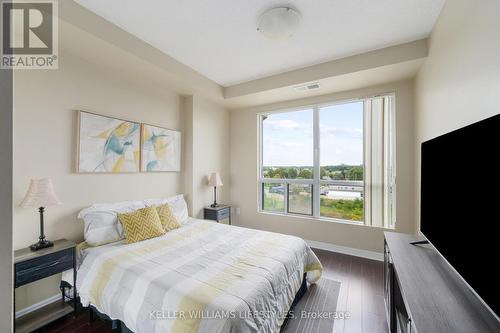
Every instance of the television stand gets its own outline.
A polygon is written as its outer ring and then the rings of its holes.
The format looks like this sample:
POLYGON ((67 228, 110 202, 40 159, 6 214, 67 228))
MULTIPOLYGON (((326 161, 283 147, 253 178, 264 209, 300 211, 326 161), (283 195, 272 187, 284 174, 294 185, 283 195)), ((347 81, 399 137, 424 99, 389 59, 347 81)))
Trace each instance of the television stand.
POLYGON ((500 332, 500 321, 481 301, 469 288, 463 280, 436 250, 429 246, 412 246, 413 243, 421 242, 421 237, 406 234, 391 232, 384 232, 385 239, 384 254, 384 295, 390 332, 419 333, 479 333, 500 332))
POLYGON ((412 245, 416 245, 429 244, 429 241, 427 240, 421 240, 417 241, 413 241, 409 243, 412 245))

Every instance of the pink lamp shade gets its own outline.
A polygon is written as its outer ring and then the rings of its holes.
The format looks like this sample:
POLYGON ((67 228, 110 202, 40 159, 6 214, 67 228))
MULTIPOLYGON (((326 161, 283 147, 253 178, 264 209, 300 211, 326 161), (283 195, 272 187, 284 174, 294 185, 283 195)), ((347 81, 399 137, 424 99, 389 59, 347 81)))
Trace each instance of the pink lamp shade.
POLYGON ((45 207, 57 205, 60 205, 61 203, 56 194, 54 190, 51 178, 44 178, 42 179, 32 179, 28 190, 23 200, 20 205, 22 207, 45 207))
POLYGON ((218 187, 223 186, 223 185, 222 181, 218 172, 213 172, 215 173, 211 173, 210 178, 209 176, 208 186, 213 187, 218 187))

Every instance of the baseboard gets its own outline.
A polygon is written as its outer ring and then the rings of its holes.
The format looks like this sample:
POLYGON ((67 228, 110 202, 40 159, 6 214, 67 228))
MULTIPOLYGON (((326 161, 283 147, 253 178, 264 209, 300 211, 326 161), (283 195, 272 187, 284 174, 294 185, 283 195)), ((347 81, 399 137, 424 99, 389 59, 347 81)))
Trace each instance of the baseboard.
POLYGON ((323 250, 345 254, 353 256, 365 258, 373 260, 382 261, 384 260, 383 253, 378 252, 359 249, 348 247, 318 241, 306 240, 307 244, 311 247, 323 250))
POLYGON ((46 299, 34 304, 20 310, 15 313, 15 317, 18 318, 32 312, 37 310, 47 305, 57 301, 61 299, 61 294, 56 294, 46 299))

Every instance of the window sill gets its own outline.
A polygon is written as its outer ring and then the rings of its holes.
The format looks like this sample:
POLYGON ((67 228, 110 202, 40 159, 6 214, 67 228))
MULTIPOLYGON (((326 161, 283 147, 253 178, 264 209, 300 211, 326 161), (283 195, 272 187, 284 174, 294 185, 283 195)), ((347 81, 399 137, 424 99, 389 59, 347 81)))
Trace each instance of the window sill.
POLYGON ((363 227, 380 229, 392 231, 395 230, 395 227, 386 227, 366 225, 364 223, 332 218, 322 217, 316 217, 307 215, 295 214, 287 213, 289 214, 280 213, 258 210, 258 213, 266 215, 295 218, 302 219, 312 220, 329 223, 334 223, 350 225, 355 226, 359 226, 363 227))

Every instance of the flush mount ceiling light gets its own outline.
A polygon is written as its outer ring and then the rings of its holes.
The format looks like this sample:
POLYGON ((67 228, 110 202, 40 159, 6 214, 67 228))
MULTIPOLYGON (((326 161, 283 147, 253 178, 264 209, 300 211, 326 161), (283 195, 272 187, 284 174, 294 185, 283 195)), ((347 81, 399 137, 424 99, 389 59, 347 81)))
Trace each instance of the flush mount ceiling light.
POLYGON ((257 23, 257 30, 267 37, 273 39, 283 39, 290 38, 297 30, 300 24, 301 17, 298 11, 287 7, 277 7, 279 8, 274 8, 267 11, 260 16, 257 23))

